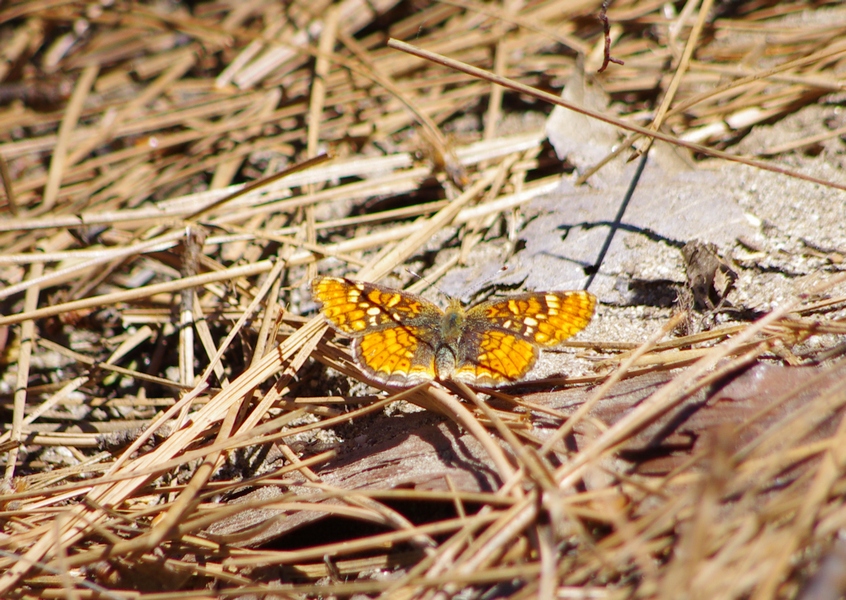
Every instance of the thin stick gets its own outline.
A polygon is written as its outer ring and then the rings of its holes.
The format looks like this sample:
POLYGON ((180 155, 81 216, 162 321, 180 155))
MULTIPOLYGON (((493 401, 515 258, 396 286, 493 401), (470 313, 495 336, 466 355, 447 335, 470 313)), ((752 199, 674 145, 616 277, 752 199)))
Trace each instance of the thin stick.
POLYGON ((745 157, 734 155, 680 139, 674 136, 658 131, 654 131, 574 104, 554 95, 472 66, 465 63, 424 50, 391 38, 386 45, 393 48, 494 83, 568 109, 630 131, 676 145, 710 156, 747 165, 829 187, 846 191, 846 184, 823 180, 788 169, 745 157))

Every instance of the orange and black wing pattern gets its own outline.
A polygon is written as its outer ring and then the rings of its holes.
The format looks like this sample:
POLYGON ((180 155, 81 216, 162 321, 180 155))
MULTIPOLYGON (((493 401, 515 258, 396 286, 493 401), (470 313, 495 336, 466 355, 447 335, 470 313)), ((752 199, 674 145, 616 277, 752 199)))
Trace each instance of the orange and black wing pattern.
POLYGON ((563 291, 558 292, 538 292, 485 302, 467 311, 467 316, 460 363, 453 374, 453 378, 481 386, 496 386, 521 380, 536 363, 539 348, 554 347, 584 329, 590 322, 595 309, 596 298, 586 291, 563 291))
POLYGON ((311 289, 325 317, 335 329, 353 338, 352 351, 357 364, 372 379, 392 386, 407 387, 436 379, 453 379, 481 386, 493 387, 521 380, 536 362, 540 348, 553 347, 585 328, 592 318, 596 302, 592 294, 581 291, 539 292, 486 302, 466 311, 454 300, 446 313, 429 301, 405 292, 369 283, 326 277, 315 279, 311 289))
POLYGON ((407 387, 435 379, 434 350, 435 325, 443 313, 438 307, 425 299, 387 287, 339 278, 323 277, 314 280, 312 286, 313 296, 321 306, 321 312, 334 328, 354 338, 352 348, 357 364, 371 378, 388 386, 407 387))

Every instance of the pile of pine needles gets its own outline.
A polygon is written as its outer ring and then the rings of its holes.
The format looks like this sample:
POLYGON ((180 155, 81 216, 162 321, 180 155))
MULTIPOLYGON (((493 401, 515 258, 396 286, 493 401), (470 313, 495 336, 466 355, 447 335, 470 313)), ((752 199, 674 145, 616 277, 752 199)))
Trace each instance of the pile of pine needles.
POLYGON ((379 396, 347 393, 358 372, 344 344, 333 342, 307 291, 318 270, 375 281, 412 263, 430 283, 467 258, 467 250, 521 205, 557 186, 562 165, 544 142, 543 119, 567 80, 594 77, 614 103, 602 117, 629 129, 621 151, 645 150, 644 133, 681 144, 697 158, 718 157, 791 174, 783 155, 843 134, 840 130, 758 149, 757 156, 735 157, 730 149, 751 127, 778 120, 844 87, 835 75, 846 53, 842 22, 824 17, 838 2, 672 3, 630 0, 602 3, 558 0, 485 4, 472 0, 285 3, 258 0, 198 3, 16 2, 0 8, 0 172, 5 189, 0 237, 5 475, 0 506, 0 597, 151 598, 366 596, 430 598, 477 593, 479 597, 560 598, 790 597, 843 585, 844 469, 844 368, 831 351, 810 384, 796 385, 658 478, 627 471, 611 460, 626 441, 688 398, 767 356, 783 357, 810 335, 846 333, 843 321, 825 313, 845 299, 797 298, 762 319, 660 346, 661 331, 635 352, 615 355, 614 367, 581 380, 600 384, 574 416, 548 411, 558 430, 544 442, 521 430, 525 419, 490 407, 467 388, 462 399, 435 386, 379 396), (400 398, 446 415, 477 439, 498 474, 496 490, 339 489, 322 481, 319 472, 337 449, 316 437, 359 422, 400 398), (273 509, 274 520, 304 512, 374 524, 381 528, 312 544, 300 538, 259 545, 213 532, 215 526, 248 509, 273 509), (668 350, 677 353, 660 368, 687 368, 573 455, 563 442, 616 382, 668 350), (389 502, 401 496, 405 502, 442 502, 451 512, 418 524, 389 502), (295 485, 312 490, 235 503, 246 490, 295 485), (803 410, 772 414, 799 398, 803 410), (746 436, 751 422, 766 424, 746 436))

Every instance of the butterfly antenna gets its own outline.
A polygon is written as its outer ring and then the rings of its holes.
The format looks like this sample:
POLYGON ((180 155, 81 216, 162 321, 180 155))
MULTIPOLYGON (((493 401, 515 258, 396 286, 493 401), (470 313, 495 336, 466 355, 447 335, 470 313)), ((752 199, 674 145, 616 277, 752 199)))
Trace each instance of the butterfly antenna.
POLYGON ((451 296, 443 291, 435 282, 404 266, 404 270, 413 277, 417 279, 417 281, 406 288, 406 291, 413 293, 421 293, 426 287, 431 287, 447 298, 451 298, 451 296))
MULTIPOLYGON (((435 283, 407 268, 404 268, 407 272, 418 279, 416 283, 409 286, 407 291, 414 293, 418 293, 426 287, 432 287, 449 300, 454 300, 453 296, 442 289, 435 283)), ((476 287, 482 296, 482 299, 486 299, 494 293, 494 289, 485 289, 492 288, 491 284, 504 272, 510 268, 506 265, 502 265, 494 274, 488 276, 479 283, 476 287)), ((474 304, 480 300, 476 297, 473 302, 474 304)))

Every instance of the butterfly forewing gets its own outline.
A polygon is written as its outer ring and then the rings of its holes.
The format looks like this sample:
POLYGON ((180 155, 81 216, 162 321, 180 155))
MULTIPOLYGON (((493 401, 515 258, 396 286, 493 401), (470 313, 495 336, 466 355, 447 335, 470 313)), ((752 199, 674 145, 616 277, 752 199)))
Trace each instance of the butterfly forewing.
POLYGON ((369 283, 337 278, 318 278, 312 284, 314 298, 321 304, 321 311, 333 326, 354 338, 352 349, 356 362, 370 378, 385 384, 404 387, 435 379, 434 352, 437 329, 443 314, 438 307, 422 298, 397 290, 369 283))
POLYGON ((468 311, 468 317, 474 321, 481 320, 488 322, 490 326, 508 331, 540 346, 551 347, 559 344, 583 329, 589 324, 595 308, 596 300, 591 293, 583 291, 554 291, 524 294, 512 297, 485 302, 468 311))
POLYGON ((313 296, 321 305, 321 311, 332 325, 349 335, 359 335, 375 329, 406 325, 434 311, 439 315, 441 311, 434 304, 410 294, 375 284, 338 278, 325 277, 315 279, 312 284, 313 296))

